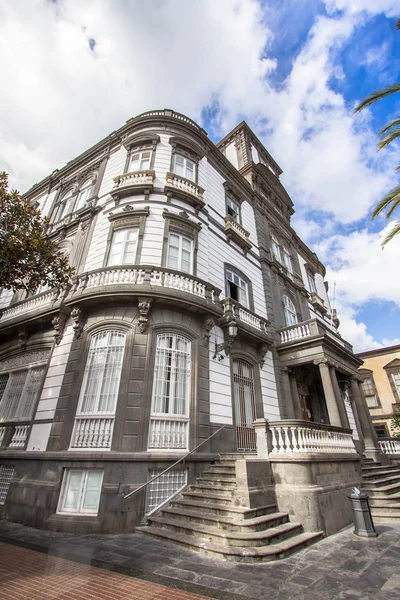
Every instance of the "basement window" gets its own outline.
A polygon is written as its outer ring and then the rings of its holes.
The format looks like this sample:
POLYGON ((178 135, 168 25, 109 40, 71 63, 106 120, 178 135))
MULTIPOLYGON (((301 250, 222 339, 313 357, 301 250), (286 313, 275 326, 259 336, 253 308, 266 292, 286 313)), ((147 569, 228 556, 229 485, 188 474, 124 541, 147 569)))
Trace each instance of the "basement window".
POLYGON ((103 471, 99 470, 66 469, 65 473, 57 512, 69 514, 97 515, 100 499, 103 475, 103 471))

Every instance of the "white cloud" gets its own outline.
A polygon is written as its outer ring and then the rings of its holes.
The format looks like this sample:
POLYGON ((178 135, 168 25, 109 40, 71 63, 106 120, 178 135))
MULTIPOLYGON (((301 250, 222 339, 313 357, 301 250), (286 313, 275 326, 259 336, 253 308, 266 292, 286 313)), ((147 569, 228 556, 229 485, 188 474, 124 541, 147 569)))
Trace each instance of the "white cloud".
POLYGON ((328 11, 332 13, 337 10, 341 10, 346 11, 351 14, 356 14, 364 11, 370 14, 374 15, 382 13, 389 17, 399 17, 400 11, 400 0, 324 0, 328 11))

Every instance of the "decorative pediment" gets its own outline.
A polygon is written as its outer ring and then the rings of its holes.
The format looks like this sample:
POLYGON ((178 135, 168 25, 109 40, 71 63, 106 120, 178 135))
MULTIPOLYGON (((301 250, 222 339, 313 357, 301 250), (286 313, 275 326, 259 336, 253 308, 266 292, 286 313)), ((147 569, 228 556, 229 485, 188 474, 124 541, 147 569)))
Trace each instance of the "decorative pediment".
POLYGON ((193 234, 201 230, 201 224, 190 220, 188 213, 184 211, 177 213, 171 212, 167 209, 164 209, 162 216, 166 219, 170 220, 169 230, 177 230, 184 234, 193 234))
POLYGON ((383 367, 385 369, 399 369, 400 371, 400 360, 399 358, 395 358, 383 367))
POLYGON ((126 137, 121 141, 123 145, 128 151, 134 147, 147 146, 151 146, 154 150, 160 141, 160 137, 156 133, 152 132, 143 132, 136 134, 130 135, 126 137))
POLYGON ((135 209, 133 206, 128 204, 122 210, 117 213, 109 213, 108 218, 110 222, 114 224, 114 227, 128 227, 134 225, 138 225, 143 218, 147 218, 149 216, 150 212, 149 206, 142 208, 135 209))
POLYGON ((187 151, 195 155, 194 158, 200 159, 204 157, 206 152, 203 148, 191 139, 182 137, 174 136, 169 139, 169 142, 174 149, 182 149, 187 151))

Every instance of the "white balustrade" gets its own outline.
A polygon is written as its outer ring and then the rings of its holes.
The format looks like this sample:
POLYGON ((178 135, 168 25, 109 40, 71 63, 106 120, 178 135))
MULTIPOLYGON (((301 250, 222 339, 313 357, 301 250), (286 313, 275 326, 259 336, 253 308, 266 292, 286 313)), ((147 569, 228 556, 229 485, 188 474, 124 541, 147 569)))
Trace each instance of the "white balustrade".
POLYGON ((238 308, 238 315, 240 320, 250 326, 260 331, 264 330, 263 329, 263 320, 242 308, 238 308))
POLYGON ((381 450, 384 454, 400 454, 400 439, 394 438, 390 438, 392 439, 378 440, 379 446, 381 450))
POLYGON ((290 342, 296 340, 303 339, 311 336, 310 323, 304 323, 302 324, 296 325, 286 329, 280 332, 281 343, 290 342))
POLYGON ((70 449, 109 449, 111 446, 111 442, 114 424, 114 416, 110 417, 98 416, 99 417, 89 416, 76 416, 75 421, 74 428, 71 440, 70 449))
POLYGON ((156 449, 161 449, 165 450, 170 449, 182 449, 184 450, 188 448, 188 421, 157 418, 151 417, 148 447, 149 450, 156 449))
POLYGON ((89 273, 87 277, 87 282, 85 286, 85 278, 81 277, 81 283, 80 287, 91 288, 111 285, 126 284, 143 284, 145 273, 143 269, 119 268, 115 269, 110 269, 89 273))
POLYGON ((42 307, 50 304, 57 299, 59 293, 57 290, 53 290, 46 293, 43 293, 33 297, 14 306, 12 306, 4 310, 0 318, 1 323, 19 316, 20 315, 40 309, 42 307))
POLYGON ((155 176, 155 172, 152 170, 145 170, 143 171, 135 171, 123 174, 118 176, 114 178, 115 185, 114 186, 114 190, 124 187, 147 184, 151 185, 153 182, 155 176))
POLYGON ((17 425, 14 432, 13 436, 9 445, 9 448, 24 448, 28 435, 29 425, 17 425))
POLYGON ((166 109, 168 110, 150 111, 143 113, 135 118, 157 117, 159 116, 172 117, 183 122, 192 126, 197 129, 201 129, 196 123, 184 115, 171 110, 166 109))
POLYGON ((192 294, 206 299, 206 285, 190 277, 165 271, 153 270, 150 277, 150 285, 168 288, 192 294))
POLYGON ((320 453, 356 453, 356 451, 351 434, 342 432, 299 425, 275 425, 270 427, 272 438, 272 447, 271 454, 320 453))
POLYGON ((167 173, 166 180, 167 185, 174 187, 190 194, 194 196, 203 203, 203 189, 194 182, 183 177, 177 175, 173 173, 167 173))
POLYGON ((0 427, 0 446, 2 445, 4 438, 6 430, 6 428, 4 427, 0 427))
POLYGON ((250 233, 243 227, 235 219, 228 215, 228 216, 225 217, 225 229, 227 230, 231 230, 244 239, 248 241, 250 236, 250 233))

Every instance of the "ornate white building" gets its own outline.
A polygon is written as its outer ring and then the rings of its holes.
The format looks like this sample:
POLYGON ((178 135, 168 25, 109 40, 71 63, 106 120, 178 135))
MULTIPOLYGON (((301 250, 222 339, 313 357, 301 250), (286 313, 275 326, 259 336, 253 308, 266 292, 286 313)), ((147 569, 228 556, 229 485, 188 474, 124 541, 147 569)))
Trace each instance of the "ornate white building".
POLYGON ((359 482, 361 454, 374 458, 380 455, 356 375, 360 362, 337 330, 339 321, 330 308, 323 265, 290 226, 293 203, 280 182, 281 169, 246 124, 242 123, 215 146, 202 128, 187 117, 167 109, 141 114, 33 187, 26 194, 50 220, 48 235, 58 240, 76 269, 72 283, 63 293, 43 288, 30 297, 5 291, 1 294, 0 341, 0 500, 6 518, 39 527, 71 531, 130 531, 148 514, 198 476, 221 452, 244 453, 248 460, 273 470, 275 492, 281 508, 302 519, 306 529, 332 532, 350 521, 345 490, 359 482), (294 468, 301 464, 309 469, 307 481, 301 481, 304 497, 312 498, 315 519, 299 506, 294 468), (203 442, 202 446, 175 468, 131 496, 127 495, 203 442))

